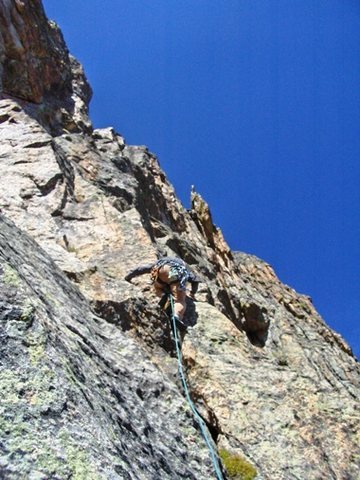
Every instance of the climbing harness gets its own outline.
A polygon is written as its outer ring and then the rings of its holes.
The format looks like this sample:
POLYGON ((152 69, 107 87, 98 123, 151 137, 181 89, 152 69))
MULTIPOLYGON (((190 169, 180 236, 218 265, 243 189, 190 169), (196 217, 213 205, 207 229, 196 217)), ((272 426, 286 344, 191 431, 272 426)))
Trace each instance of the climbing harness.
POLYGON ((208 434, 206 425, 204 421, 198 412, 191 398, 185 375, 183 367, 182 354, 179 344, 178 329, 177 331, 176 318, 174 312, 174 301, 173 296, 169 294, 170 299, 172 328, 178 363, 178 368, 179 374, 182 384, 186 398, 191 409, 194 417, 198 424, 200 428, 201 432, 210 452, 211 457, 215 472, 218 480, 224 480, 224 479, 219 463, 218 458, 210 439, 208 434))

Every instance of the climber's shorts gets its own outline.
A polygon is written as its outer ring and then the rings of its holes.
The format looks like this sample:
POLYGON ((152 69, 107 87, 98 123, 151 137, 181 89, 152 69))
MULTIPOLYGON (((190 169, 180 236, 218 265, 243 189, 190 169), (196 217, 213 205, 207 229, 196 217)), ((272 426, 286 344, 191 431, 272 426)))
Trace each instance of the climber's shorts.
POLYGON ((169 269, 167 273, 167 278, 162 280, 159 276, 160 271, 163 267, 167 266, 166 264, 159 266, 153 267, 151 274, 151 278, 153 283, 157 282, 161 284, 170 285, 178 283, 178 289, 186 291, 186 281, 188 277, 188 273, 185 267, 181 265, 169 265, 169 269))
POLYGON ((172 266, 169 271, 168 275, 169 283, 175 283, 179 281, 180 281, 180 273, 177 267, 172 266))

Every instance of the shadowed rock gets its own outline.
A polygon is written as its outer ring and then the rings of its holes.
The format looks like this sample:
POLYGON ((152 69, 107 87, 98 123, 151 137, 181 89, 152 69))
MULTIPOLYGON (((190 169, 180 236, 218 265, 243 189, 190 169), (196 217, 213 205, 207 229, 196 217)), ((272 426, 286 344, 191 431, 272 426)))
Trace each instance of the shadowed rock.
POLYGON ((0 98, 9 97, 17 100, 28 113, 36 118, 39 122, 53 133, 57 133, 64 128, 69 131, 80 131, 89 130, 91 125, 87 115, 87 109, 92 93, 80 64, 69 53, 60 30, 54 22, 47 20, 40 0, 0 0, 0 98))

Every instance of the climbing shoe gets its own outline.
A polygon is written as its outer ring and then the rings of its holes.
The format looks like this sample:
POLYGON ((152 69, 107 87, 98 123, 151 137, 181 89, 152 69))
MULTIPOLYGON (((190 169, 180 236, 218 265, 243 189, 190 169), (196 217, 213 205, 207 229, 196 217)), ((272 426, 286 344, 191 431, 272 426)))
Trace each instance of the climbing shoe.
POLYGON ((180 330, 186 329, 188 325, 176 315, 174 315, 173 318, 175 319, 176 323, 180 330))

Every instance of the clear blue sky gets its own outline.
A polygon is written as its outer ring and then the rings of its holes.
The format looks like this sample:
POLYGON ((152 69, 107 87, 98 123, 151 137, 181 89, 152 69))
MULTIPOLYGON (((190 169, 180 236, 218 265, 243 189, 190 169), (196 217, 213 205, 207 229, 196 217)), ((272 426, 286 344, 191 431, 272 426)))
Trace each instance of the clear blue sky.
POLYGON ((189 205, 189 191, 192 183, 210 204, 216 224, 221 227, 232 249, 254 254, 270 263, 282 281, 313 298, 314 304, 328 324, 344 336, 359 357, 360 351, 359 298, 360 229, 360 2, 356 0, 75 0, 44 0, 46 13, 60 25, 70 50, 83 64, 94 91, 90 114, 96 127, 114 126, 131 144, 145 144, 155 153, 185 206, 189 205))

